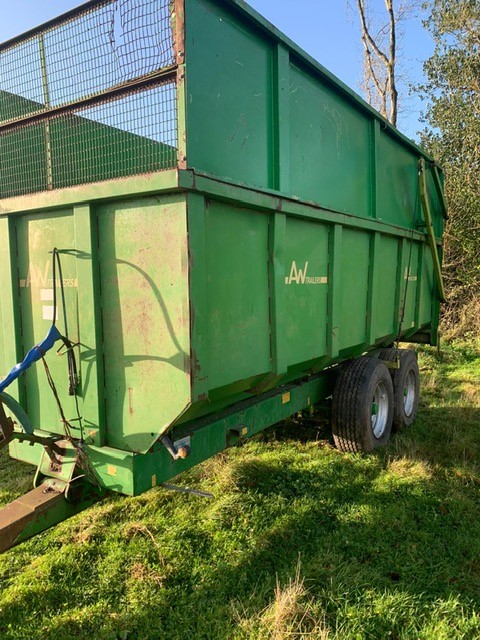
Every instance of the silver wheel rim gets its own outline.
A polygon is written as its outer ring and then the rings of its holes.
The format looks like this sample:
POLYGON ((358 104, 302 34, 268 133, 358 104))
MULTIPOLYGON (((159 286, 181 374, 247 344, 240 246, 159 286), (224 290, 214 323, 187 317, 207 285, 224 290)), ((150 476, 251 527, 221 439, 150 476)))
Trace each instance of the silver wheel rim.
POLYGON ((377 439, 381 438, 385 431, 387 424, 389 407, 387 391, 385 384, 383 382, 379 382, 375 390, 373 398, 371 414, 371 427, 375 438, 377 439))
POLYGON ((406 377, 403 394, 404 396, 404 411, 406 416, 410 417, 413 411, 416 389, 415 380, 415 376, 414 372, 410 369, 406 377))

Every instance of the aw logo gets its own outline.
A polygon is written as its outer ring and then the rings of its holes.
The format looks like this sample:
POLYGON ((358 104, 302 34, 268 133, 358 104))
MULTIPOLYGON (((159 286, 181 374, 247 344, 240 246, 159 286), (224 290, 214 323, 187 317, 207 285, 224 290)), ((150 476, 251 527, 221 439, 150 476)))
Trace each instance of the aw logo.
POLYGON ((299 284, 328 284, 328 278, 319 276, 307 276, 309 261, 305 262, 303 269, 297 267, 296 261, 292 261, 290 272, 290 275, 285 277, 285 285, 291 285, 292 283, 299 284))
MULTIPOLYGON (((22 278, 18 281, 21 288, 46 289, 53 289, 53 279, 50 277, 52 268, 50 259, 48 260, 43 268, 30 261, 26 278, 22 278)), ((78 288, 78 278, 63 278, 63 288, 78 288)), ((60 286, 61 282, 60 279, 57 279, 56 286, 60 286)))

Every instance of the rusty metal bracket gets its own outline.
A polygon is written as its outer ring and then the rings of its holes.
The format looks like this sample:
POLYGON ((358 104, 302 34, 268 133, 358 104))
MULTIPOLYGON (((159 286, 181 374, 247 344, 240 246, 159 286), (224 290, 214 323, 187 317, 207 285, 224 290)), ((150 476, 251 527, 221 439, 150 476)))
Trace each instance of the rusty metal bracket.
POLYGON ((14 424, 13 420, 6 415, 3 404, 0 399, 0 450, 6 447, 13 438, 14 430, 14 424))
POLYGON ((22 407, 14 398, 5 392, 0 392, 0 401, 12 414, 14 418, 14 424, 18 424, 26 434, 33 434, 34 428, 22 407))
POLYGON ((394 360, 395 361, 384 360, 383 363, 388 369, 395 370, 399 370, 401 366, 399 357, 398 359, 394 360))
POLYGON ((54 480, 68 485, 74 476, 75 468, 77 464, 77 452, 72 443, 67 440, 59 440, 54 443, 54 449, 44 445, 44 450, 37 469, 34 481, 34 487, 37 487, 44 482, 46 478, 51 478, 54 480))
POLYGON ((0 450, 8 445, 14 438, 20 442, 28 442, 30 445, 39 444, 44 447, 51 460, 55 459, 55 456, 62 456, 65 448, 57 443, 62 440, 62 436, 38 436, 34 434, 34 429, 23 409, 14 398, 3 392, 0 395, 0 450), (14 416, 15 420, 7 416, 5 412, 5 406, 11 411, 14 416), (16 426, 20 426, 22 430, 15 430, 16 426))
POLYGON ((62 436, 56 436, 58 437, 50 436, 44 437, 33 434, 25 434, 21 432, 14 431, 11 439, 18 440, 20 443, 27 442, 32 446, 35 444, 39 444, 45 448, 49 454, 52 453, 61 456, 65 450, 57 443, 62 440, 62 436))

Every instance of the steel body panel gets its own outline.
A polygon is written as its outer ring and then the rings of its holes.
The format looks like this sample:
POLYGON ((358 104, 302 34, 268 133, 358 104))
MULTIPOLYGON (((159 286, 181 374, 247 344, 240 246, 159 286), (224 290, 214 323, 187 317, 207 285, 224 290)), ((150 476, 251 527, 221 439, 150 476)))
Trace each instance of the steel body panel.
POLYGON ((378 222, 364 229, 361 219, 351 216, 348 226, 334 223, 336 216, 322 219, 320 210, 305 206, 302 217, 290 215, 288 202, 282 201, 282 211, 241 205, 239 199, 252 193, 247 189, 239 189, 236 201, 218 203, 212 192, 218 183, 212 179, 209 194, 189 194, 188 199, 191 267, 192 349, 195 366, 192 370, 193 397, 201 401, 182 416, 182 422, 221 409, 241 393, 255 393, 271 384, 280 384, 392 341, 399 335, 409 334, 431 324, 434 310, 434 289, 431 254, 421 249, 426 237, 378 222), (268 266, 268 288, 266 284, 266 262, 268 266), (269 303, 269 322, 265 320, 269 303), (211 251, 215 256, 203 259, 211 251), (264 353, 269 343, 269 355, 264 353))
POLYGON ((159 434, 168 428, 190 405, 190 367, 187 242, 185 200, 183 196, 167 195, 162 198, 147 198, 101 205, 97 210, 105 382, 106 440, 109 446, 144 452, 157 440, 159 434))
MULTIPOLYGON (((2 295, 2 314, 14 315, 8 304, 10 291, 13 300, 18 300, 19 316, 15 329, 9 321, 4 325, 3 339, 14 345, 17 338, 21 355, 44 338, 53 320, 54 292, 52 277, 52 253, 54 246, 60 249, 69 336, 74 345, 81 378, 78 387, 83 429, 78 422, 74 398, 68 395, 67 361, 49 353, 46 358, 66 416, 72 427, 72 435, 100 445, 104 443, 129 450, 146 451, 157 438, 190 404, 190 363, 188 281, 188 256, 185 196, 179 193, 153 198, 147 197, 63 208, 59 206, 40 212, 1 218, 3 256, 13 261, 11 282, 2 295)), ((43 368, 40 363, 27 371, 20 381, 20 396, 35 428, 61 434, 64 428, 43 368)), ((22 359, 11 351, 2 351, 2 378, 14 361, 22 359)), ((65 332, 59 280, 57 275, 57 324, 65 332)))
MULTIPOLYGON (((366 218, 377 218, 406 228, 415 229, 422 216, 418 188, 418 159, 428 158, 427 154, 397 131, 360 98, 242 2, 211 0, 185 0, 186 40, 187 166, 195 170, 264 189, 279 189, 283 194, 318 203, 323 207, 366 218)), ((436 194, 433 176, 428 175, 437 234, 441 237, 443 228, 440 202, 436 194)))

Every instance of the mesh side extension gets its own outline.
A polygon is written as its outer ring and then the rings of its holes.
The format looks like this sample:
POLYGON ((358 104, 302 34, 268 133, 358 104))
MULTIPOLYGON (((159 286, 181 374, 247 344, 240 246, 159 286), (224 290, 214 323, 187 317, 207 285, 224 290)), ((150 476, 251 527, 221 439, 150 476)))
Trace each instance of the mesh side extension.
POLYGON ((175 62, 169 0, 107 0, 98 5, 15 44, 0 49, 0 123, 10 122, 29 114, 47 112, 50 108, 66 105, 101 93, 170 66, 175 62))
POLYGON ((167 81, 88 106, 10 129, 0 135, 0 197, 9 197, 161 170, 176 166, 177 158, 176 95, 175 82, 167 81))
POLYGON ((177 124, 175 58, 171 0, 99 0, 58 21, 5 45, 0 45, 0 198, 9 197, 171 168, 177 165, 177 124))

